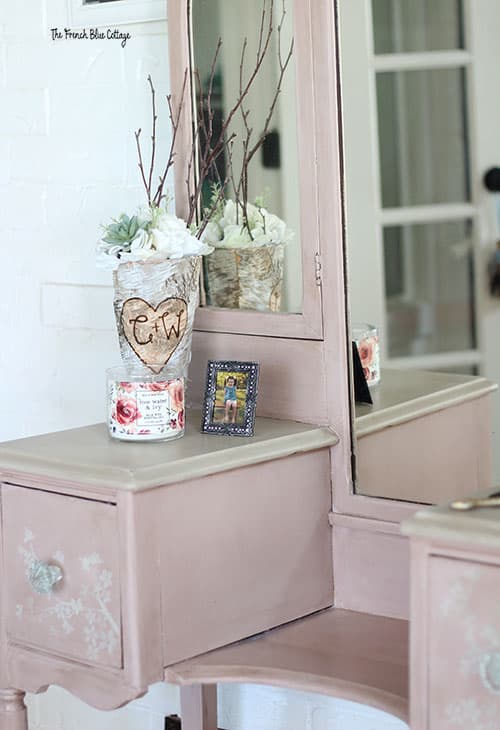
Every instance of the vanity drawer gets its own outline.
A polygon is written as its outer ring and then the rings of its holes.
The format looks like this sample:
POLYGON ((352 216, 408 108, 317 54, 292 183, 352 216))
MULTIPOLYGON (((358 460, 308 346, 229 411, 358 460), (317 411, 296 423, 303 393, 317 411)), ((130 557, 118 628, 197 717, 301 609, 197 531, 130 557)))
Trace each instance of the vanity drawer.
POLYGON ((114 667, 122 667, 122 648, 117 513, 116 507, 111 504, 4 484, 2 488, 2 529, 4 545, 7 603, 7 630, 9 639, 14 642, 35 647, 92 664, 114 667))
POLYGON ((429 625, 428 730, 455 730, 459 728, 500 728, 500 566, 433 556, 429 565, 429 625))

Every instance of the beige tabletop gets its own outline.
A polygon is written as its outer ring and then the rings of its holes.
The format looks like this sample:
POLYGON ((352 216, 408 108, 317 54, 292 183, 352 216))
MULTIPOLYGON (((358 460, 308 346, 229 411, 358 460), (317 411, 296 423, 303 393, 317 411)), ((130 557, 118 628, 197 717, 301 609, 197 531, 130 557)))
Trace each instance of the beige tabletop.
MULTIPOLYGON (((402 523, 402 533, 428 539, 432 541, 463 542, 476 547, 492 547, 497 551, 500 547, 500 508, 483 508, 466 511, 453 510, 449 507, 432 507, 418 512, 410 519, 402 523)), ((500 491, 500 486, 491 490, 483 496, 500 491)))
POLYGON ((386 368, 381 371, 381 383, 370 390, 374 405, 356 403, 355 412, 355 430, 358 438, 390 426, 392 426, 480 397, 497 389, 497 384, 482 377, 414 370, 399 370, 386 368))
POLYGON ((179 482, 300 453, 333 446, 338 442, 338 437, 327 428, 281 420, 256 418, 254 437, 219 436, 200 433, 201 414, 197 412, 188 412, 185 437, 173 441, 149 443, 123 442, 110 438, 105 424, 101 424, 6 442, 0 444, 0 474, 4 478, 13 472, 56 478, 132 491, 138 491, 161 485, 179 482))

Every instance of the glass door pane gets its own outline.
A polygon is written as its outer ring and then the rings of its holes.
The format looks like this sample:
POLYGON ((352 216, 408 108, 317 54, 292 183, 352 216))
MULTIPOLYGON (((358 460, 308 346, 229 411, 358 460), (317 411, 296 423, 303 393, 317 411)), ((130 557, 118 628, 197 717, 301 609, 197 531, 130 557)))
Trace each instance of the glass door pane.
POLYGON ((462 0, 372 0, 373 30, 375 53, 380 54, 464 49, 463 12, 462 0))
POLYGON ((388 347, 388 357, 407 357, 472 349, 476 346, 473 286, 472 224, 470 220, 386 227, 384 231, 385 276, 388 347))
POLYGON ((465 73, 463 68, 378 72, 376 78, 381 192, 383 208, 457 202, 465 202, 470 199, 468 153, 468 131, 467 127, 465 73))

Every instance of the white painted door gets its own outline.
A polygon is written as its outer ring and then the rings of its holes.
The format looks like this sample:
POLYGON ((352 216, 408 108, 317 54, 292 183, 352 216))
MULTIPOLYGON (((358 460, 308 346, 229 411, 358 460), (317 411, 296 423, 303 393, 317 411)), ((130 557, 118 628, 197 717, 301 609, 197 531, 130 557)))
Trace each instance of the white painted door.
MULTIPOLYGON (((368 321, 380 325, 383 362, 392 366, 480 373, 500 383, 500 300, 489 297, 487 264, 499 237, 500 197, 485 190, 482 177, 488 168, 500 165, 500 0, 339 0, 343 118, 345 149, 347 240, 352 322, 368 321)), ((500 405, 496 405, 493 430, 500 434, 500 405)), ((496 449, 495 479, 500 481, 500 450, 496 449)))

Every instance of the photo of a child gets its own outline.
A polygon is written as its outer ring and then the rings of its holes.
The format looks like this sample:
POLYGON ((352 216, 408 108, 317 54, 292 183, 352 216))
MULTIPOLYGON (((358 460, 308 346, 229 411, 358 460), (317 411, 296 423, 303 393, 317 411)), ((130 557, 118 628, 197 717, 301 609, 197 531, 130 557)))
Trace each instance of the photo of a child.
POLYGON ((238 372, 218 371, 216 381, 216 394, 214 407, 213 420, 214 423, 223 423, 240 424, 244 423, 247 390, 248 373, 238 372))
POLYGON ((254 435, 255 418, 258 387, 259 363, 230 360, 208 360, 205 393, 202 415, 201 432, 221 435, 250 437, 254 435))

